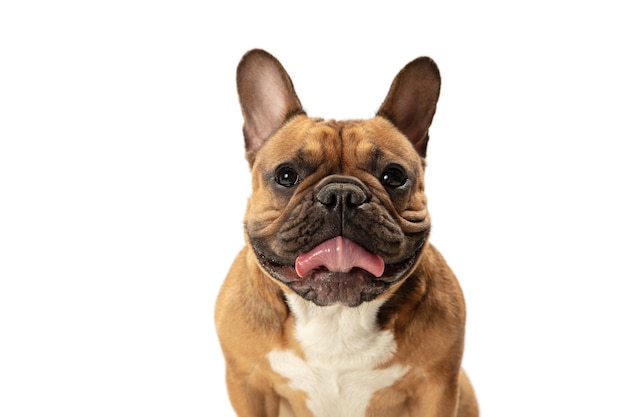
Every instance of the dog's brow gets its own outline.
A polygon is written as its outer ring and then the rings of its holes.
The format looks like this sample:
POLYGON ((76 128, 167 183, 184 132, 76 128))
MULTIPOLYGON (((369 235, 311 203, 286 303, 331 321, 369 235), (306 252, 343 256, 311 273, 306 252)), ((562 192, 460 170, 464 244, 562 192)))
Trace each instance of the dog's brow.
POLYGON ((368 160, 367 158, 368 165, 364 165, 359 168, 370 172, 374 172, 378 166, 380 160, 382 155, 382 151, 378 146, 374 145, 369 151, 370 153, 368 160))
POLYGON ((304 146, 299 149, 298 150, 295 156, 294 160, 298 163, 305 163, 306 161, 306 157, 307 151, 306 153, 305 148, 304 146))
POLYGON ((309 170, 314 170, 317 166, 321 164, 321 160, 318 161, 317 158, 313 159, 309 151, 308 153, 305 146, 304 146, 297 151, 295 157, 294 155, 293 161, 296 165, 304 167, 309 170))

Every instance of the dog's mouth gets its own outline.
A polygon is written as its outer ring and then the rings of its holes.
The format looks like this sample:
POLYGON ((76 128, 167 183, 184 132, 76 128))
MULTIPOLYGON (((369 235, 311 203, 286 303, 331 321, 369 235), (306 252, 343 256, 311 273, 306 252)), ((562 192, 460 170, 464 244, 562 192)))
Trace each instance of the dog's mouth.
POLYGON ((339 303, 351 306, 357 306, 364 302, 372 300, 387 290, 390 286, 404 278, 413 267, 420 251, 400 262, 392 264, 386 264, 381 256, 371 253, 356 243, 342 236, 338 236, 323 242, 308 252, 299 255, 296 259, 294 265, 281 265, 258 251, 255 251, 261 265, 271 276, 285 284, 300 296, 321 306, 339 303))
POLYGON ((348 273, 355 267, 360 268, 368 272, 377 278, 382 277, 385 267, 385 263, 381 256, 373 254, 369 252, 359 245, 348 239, 341 236, 337 236, 320 244, 309 252, 299 255, 295 262, 295 269, 297 274, 300 278, 304 278, 314 270, 321 267, 325 268, 331 272, 348 273))

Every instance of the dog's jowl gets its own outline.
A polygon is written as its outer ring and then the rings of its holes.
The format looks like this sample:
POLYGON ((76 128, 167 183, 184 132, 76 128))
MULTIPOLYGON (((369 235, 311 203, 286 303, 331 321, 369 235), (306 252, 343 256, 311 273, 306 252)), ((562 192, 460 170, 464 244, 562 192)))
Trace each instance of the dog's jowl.
POLYGON ((367 120, 338 121, 307 117, 287 73, 279 62, 264 50, 253 50, 244 55, 237 70, 237 85, 244 121, 245 150, 252 177, 252 190, 244 221, 245 246, 237 256, 219 294, 215 311, 217 328, 226 363, 226 379, 231 403, 239 417, 423 417, 479 416, 477 403, 471 386, 461 366, 464 345, 465 307, 460 285, 439 252, 428 241, 431 224, 424 188, 425 160, 430 127, 439 97, 440 77, 436 64, 425 56, 412 61, 399 72, 375 117, 367 120))

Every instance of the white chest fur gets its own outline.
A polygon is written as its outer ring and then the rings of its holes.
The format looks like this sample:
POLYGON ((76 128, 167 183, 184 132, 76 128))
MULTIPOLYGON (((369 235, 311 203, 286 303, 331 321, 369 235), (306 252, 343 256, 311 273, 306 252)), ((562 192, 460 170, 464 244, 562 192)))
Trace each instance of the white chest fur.
POLYGON ((273 370, 288 379, 291 388, 304 391, 308 396, 307 405, 315 417, 364 417, 369 400, 373 393, 392 384, 409 370, 405 366, 395 365, 382 369, 375 369, 391 358, 396 350, 396 345, 391 331, 380 331, 376 324, 376 314, 382 302, 376 301, 365 303, 355 308, 336 306, 320 307, 295 295, 290 295, 287 300, 296 320, 295 335, 301 346, 304 353, 304 360, 290 350, 274 350, 267 355, 273 370))

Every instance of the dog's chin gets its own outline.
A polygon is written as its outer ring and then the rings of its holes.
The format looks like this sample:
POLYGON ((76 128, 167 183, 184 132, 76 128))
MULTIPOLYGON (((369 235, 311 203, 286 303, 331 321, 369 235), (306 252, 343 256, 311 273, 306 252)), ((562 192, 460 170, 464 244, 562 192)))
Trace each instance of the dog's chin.
POLYGON ((320 306, 326 306, 336 304, 341 304, 351 307, 355 307, 365 302, 373 300, 385 292, 396 283, 404 279, 412 270, 419 256, 419 252, 414 254, 404 261, 393 264, 386 264, 382 276, 378 277, 363 269, 356 267, 347 272, 333 272, 324 267, 315 268, 303 277, 298 276, 294 266, 287 266, 276 263, 259 252, 255 251, 260 264, 269 275, 287 286, 298 295, 320 306))

